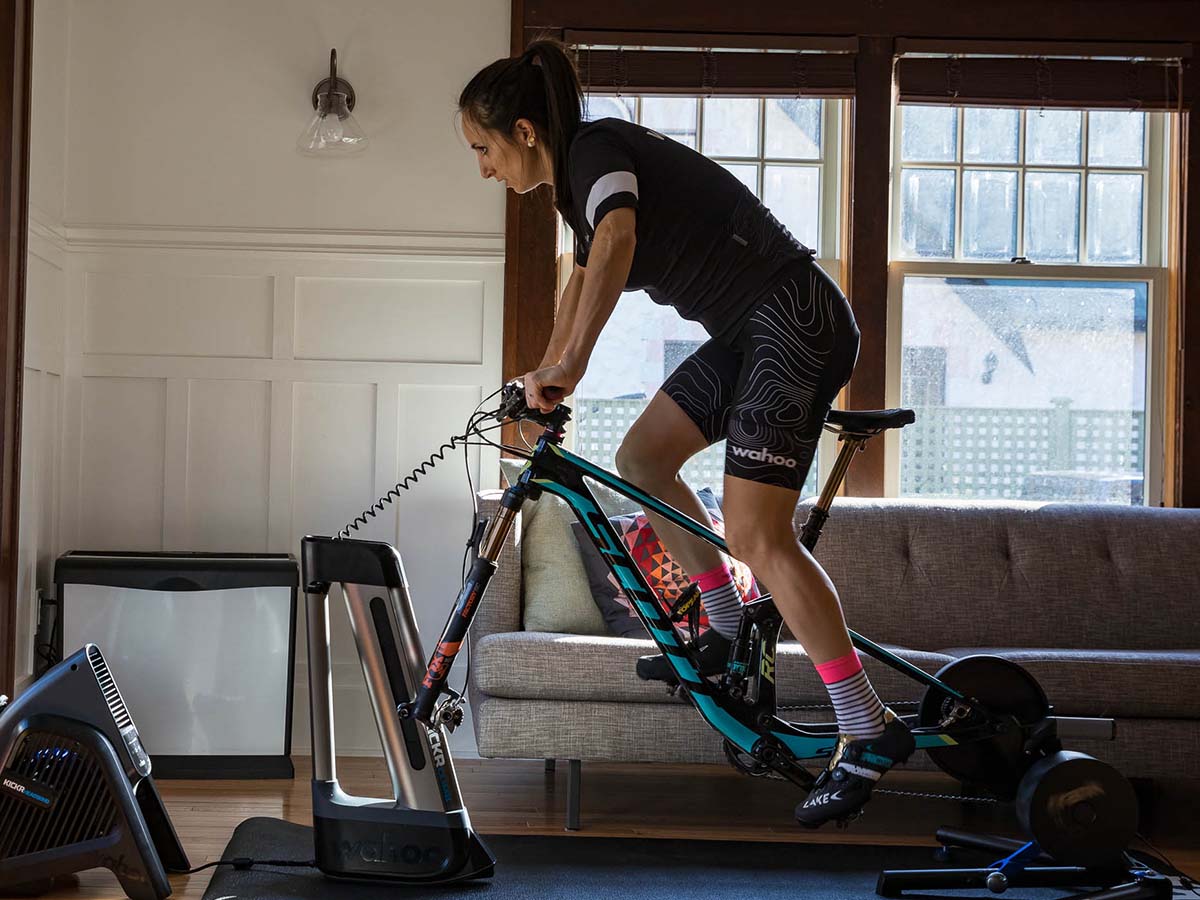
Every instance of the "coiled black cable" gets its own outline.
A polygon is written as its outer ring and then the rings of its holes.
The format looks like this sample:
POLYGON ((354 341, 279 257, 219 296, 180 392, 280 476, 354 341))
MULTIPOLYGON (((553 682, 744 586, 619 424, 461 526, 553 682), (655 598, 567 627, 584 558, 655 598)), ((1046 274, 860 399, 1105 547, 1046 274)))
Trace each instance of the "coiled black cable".
POLYGON ((428 474, 440 461, 444 461, 446 453, 451 452, 468 441, 470 434, 469 428, 467 434, 453 436, 443 444, 384 495, 378 499, 338 533, 337 537, 347 539, 351 537, 351 533, 366 525, 384 511, 385 507, 400 497, 400 492, 407 490, 419 482, 421 477, 428 474))
MULTIPOLYGON (((428 474, 440 461, 444 461, 446 454, 462 446, 465 454, 466 447, 474 445, 471 437, 480 437, 484 442, 493 446, 498 446, 484 437, 483 433, 502 427, 502 423, 485 429, 478 428, 481 422, 490 418, 503 419, 504 408, 492 411, 480 412, 482 406, 505 389, 502 387, 480 401, 469 417, 463 434, 453 436, 444 443, 385 494, 338 532, 337 539, 348 539, 360 528, 365 527, 383 511, 385 507, 399 498, 402 491, 406 491, 419 482, 421 477, 428 474)), ((472 490, 472 499, 474 505, 474 494, 472 490)))

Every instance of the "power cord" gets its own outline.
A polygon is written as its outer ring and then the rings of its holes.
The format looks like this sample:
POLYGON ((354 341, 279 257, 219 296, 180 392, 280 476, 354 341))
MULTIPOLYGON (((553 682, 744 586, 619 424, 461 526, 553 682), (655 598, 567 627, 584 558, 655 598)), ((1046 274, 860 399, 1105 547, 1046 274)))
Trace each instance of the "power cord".
POLYGON ((221 860, 212 862, 177 873, 189 875, 197 873, 206 869, 221 866, 232 866, 235 870, 246 871, 257 865, 262 866, 290 867, 303 868, 316 868, 316 860, 299 861, 291 860, 259 860, 243 857, 239 857, 228 860, 221 860))
POLYGON ((1200 896, 1200 879, 1195 878, 1184 872, 1163 852, 1154 845, 1149 839, 1139 832, 1135 832, 1136 837, 1150 849, 1149 855, 1165 863, 1168 868, 1173 870, 1169 873, 1161 873, 1178 879, 1180 888, 1189 891, 1196 896, 1200 896))
MULTIPOLYGON (((439 447, 388 491, 338 532, 337 538, 347 539, 361 528, 366 526, 391 504, 400 497, 401 492, 409 490, 434 468, 440 461, 444 461, 447 453, 451 452, 461 445, 464 450, 464 457, 467 458, 466 448, 478 444, 472 441, 472 437, 482 437, 485 433, 503 427, 502 423, 482 429, 477 426, 485 419, 491 417, 492 413, 478 413, 479 407, 500 391, 497 391, 479 403, 469 419, 463 434, 453 436, 439 447)), ((487 443, 495 446, 492 442, 482 439, 487 443)))

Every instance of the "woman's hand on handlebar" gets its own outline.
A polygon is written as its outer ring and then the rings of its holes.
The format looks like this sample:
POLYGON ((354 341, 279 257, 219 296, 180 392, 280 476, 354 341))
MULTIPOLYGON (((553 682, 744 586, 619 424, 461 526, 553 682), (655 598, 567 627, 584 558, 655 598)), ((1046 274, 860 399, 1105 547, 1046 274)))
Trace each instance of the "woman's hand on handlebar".
POLYGON ((565 397, 571 394, 582 376, 567 372, 562 365, 554 365, 527 373, 522 380, 524 387, 527 406, 542 412, 552 412, 557 404, 565 397))

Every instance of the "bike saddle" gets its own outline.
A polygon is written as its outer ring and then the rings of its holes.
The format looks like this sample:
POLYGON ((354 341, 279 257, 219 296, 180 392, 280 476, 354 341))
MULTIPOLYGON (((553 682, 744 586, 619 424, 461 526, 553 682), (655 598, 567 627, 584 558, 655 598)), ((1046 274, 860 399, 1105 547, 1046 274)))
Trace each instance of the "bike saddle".
POLYGON ((899 408, 886 410, 832 410, 827 414, 826 425, 837 426, 835 430, 847 433, 877 434, 884 430, 902 427, 915 421, 915 413, 912 409, 899 408))

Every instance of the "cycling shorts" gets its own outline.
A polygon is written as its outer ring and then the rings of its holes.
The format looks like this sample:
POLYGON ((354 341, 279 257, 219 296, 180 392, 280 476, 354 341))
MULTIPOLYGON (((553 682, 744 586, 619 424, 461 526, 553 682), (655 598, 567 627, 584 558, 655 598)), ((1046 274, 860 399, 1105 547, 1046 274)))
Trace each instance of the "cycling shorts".
POLYGON ((848 381, 858 357, 860 334, 848 301, 831 277, 812 260, 802 260, 787 271, 776 288, 756 305, 739 330, 730 337, 709 340, 677 367, 661 388, 697 426, 710 444, 726 439, 725 474, 799 492, 812 465, 823 424, 837 394, 848 381))

